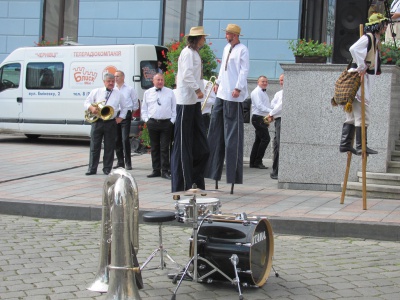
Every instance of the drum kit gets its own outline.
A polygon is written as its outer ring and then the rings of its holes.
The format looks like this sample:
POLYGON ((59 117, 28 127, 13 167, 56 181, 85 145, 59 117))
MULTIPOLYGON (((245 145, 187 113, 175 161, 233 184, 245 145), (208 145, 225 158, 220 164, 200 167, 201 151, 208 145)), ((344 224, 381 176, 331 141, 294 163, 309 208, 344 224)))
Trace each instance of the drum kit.
POLYGON ((267 218, 254 217, 248 216, 244 213, 229 215, 223 215, 220 210, 221 204, 217 198, 200 198, 207 195, 205 191, 197 189, 195 185, 184 194, 191 198, 180 200, 180 195, 174 195, 176 213, 178 222, 192 223, 192 236, 190 240, 190 259, 180 273, 169 275, 175 285, 178 281, 171 300, 175 300, 177 292, 183 280, 192 280, 196 282, 203 282, 210 283, 214 281, 227 281, 236 287, 239 294, 239 299, 243 299, 241 287, 251 286, 260 287, 265 284, 272 268, 276 277, 280 277, 272 265, 272 258, 274 250, 274 244, 272 228, 267 218))

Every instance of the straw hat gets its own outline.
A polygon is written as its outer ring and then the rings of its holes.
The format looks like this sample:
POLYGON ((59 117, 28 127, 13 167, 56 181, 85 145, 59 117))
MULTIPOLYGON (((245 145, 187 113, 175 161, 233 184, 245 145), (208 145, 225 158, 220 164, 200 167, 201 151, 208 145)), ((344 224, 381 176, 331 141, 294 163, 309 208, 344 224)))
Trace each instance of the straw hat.
POLYGON ((185 35, 185 37, 192 36, 209 36, 209 34, 205 34, 204 31, 204 27, 202 26, 198 26, 196 27, 192 27, 190 30, 189 34, 185 35))
POLYGON ((388 21, 388 18, 379 13, 373 13, 369 18, 369 22, 365 24, 367 26, 381 23, 383 21, 388 21))
POLYGON ((235 24, 228 24, 225 30, 223 28, 223 32, 224 31, 235 34, 242 36, 240 33, 241 33, 241 27, 235 24))

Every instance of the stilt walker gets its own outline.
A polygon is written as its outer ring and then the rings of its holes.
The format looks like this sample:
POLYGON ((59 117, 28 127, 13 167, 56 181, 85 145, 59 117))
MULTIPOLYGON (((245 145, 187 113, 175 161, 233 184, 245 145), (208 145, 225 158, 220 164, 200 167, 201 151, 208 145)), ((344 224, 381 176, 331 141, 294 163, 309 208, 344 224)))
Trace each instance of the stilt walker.
MULTIPOLYGON (((354 101, 347 103, 344 109, 346 112, 346 120, 343 125, 341 142, 339 147, 340 152, 347 152, 347 163, 340 203, 343 204, 346 191, 352 154, 362 155, 362 183, 363 209, 367 210, 366 191, 366 172, 367 156, 370 154, 377 154, 378 152, 367 147, 367 127, 369 124, 369 102, 371 98, 370 88, 375 76, 381 74, 380 65, 380 42, 379 38, 386 31, 388 20, 382 14, 376 13, 370 16, 368 21, 365 25, 365 29, 360 24, 360 39, 349 48, 353 59, 347 71, 350 74, 359 74, 361 81, 360 87, 357 92, 354 101), (356 149, 353 148, 353 143, 354 135, 356 135, 356 149)), ((334 99, 337 103, 345 105, 336 96, 343 97, 337 91, 341 92, 347 88, 345 81, 342 86, 335 87, 335 95, 334 99)), ((348 76, 355 78, 355 75, 348 76)))

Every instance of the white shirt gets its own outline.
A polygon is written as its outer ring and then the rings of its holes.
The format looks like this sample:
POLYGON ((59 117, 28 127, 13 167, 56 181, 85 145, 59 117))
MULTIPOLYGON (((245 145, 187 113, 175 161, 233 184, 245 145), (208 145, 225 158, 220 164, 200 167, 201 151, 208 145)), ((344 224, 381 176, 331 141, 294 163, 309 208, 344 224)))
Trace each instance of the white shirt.
POLYGON ((248 97, 247 80, 249 69, 249 52, 246 46, 240 43, 235 45, 232 50, 230 54, 231 45, 228 43, 225 47, 223 53, 221 66, 218 77, 217 82, 218 86, 217 97, 218 97, 224 100, 238 102, 242 102, 248 97), (232 93, 235 88, 241 91, 238 98, 233 98, 232 93), (226 61, 229 54, 229 60, 227 63, 226 61), (227 66, 227 70, 225 70, 225 66, 227 66))
POLYGON ((201 101, 201 99, 198 99, 195 91, 200 88, 202 92, 204 88, 203 82, 201 77, 202 73, 202 63, 201 58, 198 51, 192 49, 187 46, 181 51, 178 61, 178 72, 176 78, 177 89, 176 94, 176 103, 180 105, 188 105, 195 104, 201 101))
MULTIPOLYGON (((118 89, 113 89, 105 105, 112 106, 114 109, 114 114, 112 118, 115 118, 120 111, 119 117, 124 119, 127 114, 128 109, 125 106, 125 100, 123 96, 118 89)), ((102 101, 106 101, 107 96, 109 92, 104 87, 92 90, 84 102, 84 106, 87 111, 89 107, 92 103, 98 103, 102 101)))
POLYGON ((269 114, 269 113, 272 109, 267 93, 261 90, 263 89, 258 86, 251 92, 252 113, 254 115, 265 116, 269 114))
MULTIPOLYGON (((391 5, 390 9, 390 13, 394 14, 395 13, 400 13, 400 0, 394 0, 391 5)), ((399 17, 395 19, 392 19, 392 21, 399 21, 400 19, 400 17, 399 17)))
POLYGON ((139 108, 138 97, 136 90, 129 86, 124 83, 119 89, 117 85, 114 87, 119 90, 123 95, 125 99, 126 106, 128 110, 135 111, 139 108))
MULTIPOLYGON (((216 97, 215 93, 211 87, 211 93, 210 91, 208 99, 205 105, 203 111, 202 109, 202 114, 211 113, 212 106, 214 105, 216 97)), ((209 91, 209 89, 207 89, 207 92, 205 89, 203 99, 201 99, 201 104, 203 107, 203 104, 206 98, 209 91)), ((206 88, 208 81, 204 79, 203 78, 203 83, 205 88, 206 88)), ((208 87, 212 86, 209 83, 208 87)))
MULTIPOLYGON (((352 68, 348 70, 348 72, 363 71, 369 67, 365 63, 366 58, 368 49, 368 38, 365 34, 359 38, 359 40, 350 47, 350 52, 352 56, 353 60, 357 65, 357 69, 352 68)), ((374 77, 366 73, 364 76, 365 98, 365 104, 368 105, 370 97, 370 87, 372 86, 374 77)), ((377 71, 377 67, 379 51, 377 50, 375 54, 375 72, 377 71)), ((356 95, 356 99, 361 102, 361 86, 356 95)), ((371 47, 374 47, 373 42, 374 44, 374 39, 372 38, 372 43, 371 47)), ((378 43, 380 39, 376 38, 376 43, 378 43)), ((378 49, 377 45, 375 45, 375 49, 378 49)))
POLYGON ((161 91, 156 91, 156 87, 152 87, 144 92, 143 102, 142 105, 141 112, 143 120, 146 122, 151 118, 158 119, 170 119, 171 122, 174 123, 176 119, 176 102, 175 95, 172 89, 165 87, 162 88, 161 91))
POLYGON ((269 115, 275 117, 273 118, 277 118, 281 117, 282 111, 282 110, 283 90, 281 90, 276 93, 275 93, 274 97, 271 102, 271 107, 273 108, 269 114, 269 115))

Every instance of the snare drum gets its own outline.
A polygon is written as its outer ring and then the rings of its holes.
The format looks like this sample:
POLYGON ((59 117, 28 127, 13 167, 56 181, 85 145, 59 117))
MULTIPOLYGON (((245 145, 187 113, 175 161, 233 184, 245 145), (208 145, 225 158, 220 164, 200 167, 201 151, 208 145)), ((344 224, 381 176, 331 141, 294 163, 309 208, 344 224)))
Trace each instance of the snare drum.
MULTIPOLYGON (((235 278, 234 267, 229 258, 234 254, 238 255, 239 261, 237 265, 239 279, 242 284, 254 285, 260 287, 264 285, 270 273, 272 265, 272 258, 274 250, 274 243, 272 229, 269 221, 265 218, 258 219, 252 216, 246 220, 239 220, 233 216, 229 217, 220 215, 207 217, 201 225, 198 231, 198 255, 206 259, 231 278, 235 278)), ((198 270, 199 279, 216 280, 226 281, 227 279, 218 272, 205 276, 208 273, 213 270, 206 262, 199 260, 198 270)), ((193 248, 189 251, 193 254, 193 248)))
MULTIPOLYGON (((210 214, 219 214, 221 213, 220 209, 221 205, 220 200, 216 198, 202 198, 198 197, 200 198, 196 198, 196 203, 197 209, 198 219, 202 219, 206 216, 210 214)), ((181 199, 183 200, 178 200, 175 206, 177 218, 178 222, 188 223, 193 222, 194 218, 194 212, 193 205, 194 204, 190 203, 191 199, 181 199)))

